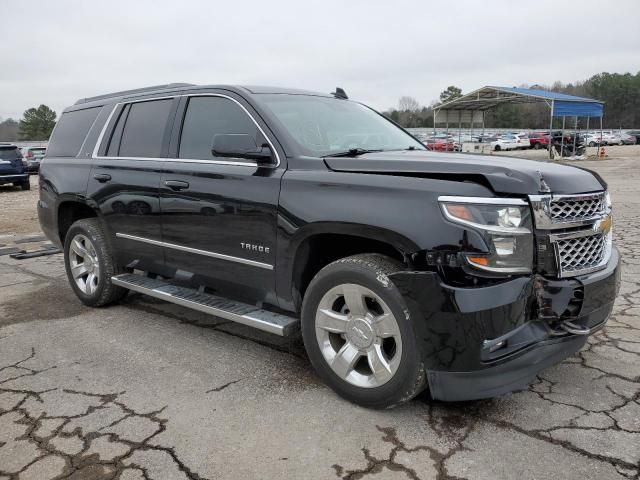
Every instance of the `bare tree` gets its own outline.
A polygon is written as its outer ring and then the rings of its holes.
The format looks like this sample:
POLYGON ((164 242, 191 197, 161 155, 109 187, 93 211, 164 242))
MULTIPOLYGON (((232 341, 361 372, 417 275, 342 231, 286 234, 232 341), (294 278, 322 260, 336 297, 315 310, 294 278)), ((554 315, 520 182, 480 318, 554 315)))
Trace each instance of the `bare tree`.
POLYGON ((398 111, 404 111, 415 112, 419 111, 421 107, 419 103, 415 98, 408 96, 402 96, 399 100, 398 104, 399 106, 398 111))

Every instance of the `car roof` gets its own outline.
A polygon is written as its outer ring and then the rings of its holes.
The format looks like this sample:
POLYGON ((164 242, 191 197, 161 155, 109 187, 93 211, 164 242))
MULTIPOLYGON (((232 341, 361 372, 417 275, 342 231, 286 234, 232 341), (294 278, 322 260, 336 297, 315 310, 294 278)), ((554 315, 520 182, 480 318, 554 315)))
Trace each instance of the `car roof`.
POLYGON ((309 95, 333 98, 332 94, 290 88, 266 86, 218 85, 198 85, 186 83, 172 83, 167 84, 109 93, 80 99, 69 109, 86 108, 93 106, 103 105, 109 103, 115 103, 124 99, 129 100, 151 96, 162 95, 173 95, 185 91, 191 91, 215 89, 226 90, 240 94, 250 95, 273 94, 309 95))

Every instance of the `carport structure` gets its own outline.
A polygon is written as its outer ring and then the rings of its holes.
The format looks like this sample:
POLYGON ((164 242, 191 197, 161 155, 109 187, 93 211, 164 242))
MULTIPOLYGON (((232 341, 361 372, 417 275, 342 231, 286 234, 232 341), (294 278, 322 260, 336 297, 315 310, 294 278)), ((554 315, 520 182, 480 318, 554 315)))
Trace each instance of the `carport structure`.
MULTIPOLYGON (((575 126, 577 130, 578 117, 587 117, 586 129, 588 130, 590 117, 600 118, 600 129, 602 137, 602 120, 604 108, 604 102, 598 100, 559 93, 545 90, 513 87, 485 86, 434 108, 434 130, 438 123, 448 125, 457 123, 460 131, 463 123, 468 124, 473 128, 477 124, 481 124, 484 133, 485 121, 485 112, 503 104, 545 103, 549 108, 550 114, 550 133, 553 129, 553 117, 562 117, 562 128, 564 132, 566 117, 575 117, 575 126)), ((549 148, 550 158, 553 158, 553 149, 549 148)))

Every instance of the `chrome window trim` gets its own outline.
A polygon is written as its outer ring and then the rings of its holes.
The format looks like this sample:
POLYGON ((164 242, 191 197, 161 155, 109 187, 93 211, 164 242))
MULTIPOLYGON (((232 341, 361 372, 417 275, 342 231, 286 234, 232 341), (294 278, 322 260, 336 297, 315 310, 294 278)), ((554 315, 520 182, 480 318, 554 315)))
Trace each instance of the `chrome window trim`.
POLYGON ((274 269, 273 265, 248 259, 204 250, 197 249, 185 246, 137 236, 121 233, 116 233, 116 237, 146 243, 153 245, 179 250, 187 252, 242 264, 270 270, 274 269))
POLYGON ((214 93, 196 93, 192 94, 185 94, 119 102, 115 104, 104 125, 94 147, 92 158, 102 160, 131 160, 164 161, 191 163, 213 164, 237 166, 245 166, 258 167, 258 162, 239 159, 235 160, 228 160, 187 159, 171 157, 164 158, 154 157, 125 157, 99 156, 98 151, 102 143, 105 134, 115 112, 120 105, 186 97, 219 97, 228 99, 237 104, 249 117, 267 141, 272 151, 276 158, 276 164, 264 164, 263 167, 276 168, 281 164, 280 156, 272 141, 259 124, 251 113, 237 100, 227 95, 214 93))

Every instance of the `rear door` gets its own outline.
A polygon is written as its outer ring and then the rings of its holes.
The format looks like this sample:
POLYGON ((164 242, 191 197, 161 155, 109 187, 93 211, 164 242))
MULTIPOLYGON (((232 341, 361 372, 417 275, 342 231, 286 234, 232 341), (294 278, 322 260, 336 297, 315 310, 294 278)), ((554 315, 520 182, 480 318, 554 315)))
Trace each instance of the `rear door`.
POLYGON ((160 217, 159 183, 162 164, 167 152, 170 131, 177 101, 172 98, 163 98, 121 104, 116 106, 112 117, 103 134, 103 141, 95 158, 88 186, 87 193, 101 211, 118 256, 118 264, 129 265, 142 270, 155 270, 164 263, 160 217))
POLYGON ((285 167, 278 162, 279 157, 273 142, 267 138, 257 116, 249 112, 251 108, 243 99, 224 94, 183 96, 177 115, 172 143, 161 181, 161 203, 166 264, 196 284, 211 287, 223 296, 240 300, 274 302, 275 286, 274 270, 276 247, 277 209, 281 178, 285 167), (257 145, 270 145, 273 161, 262 165, 253 160, 216 157, 212 152, 212 140, 216 134, 247 134, 254 138, 257 145))

